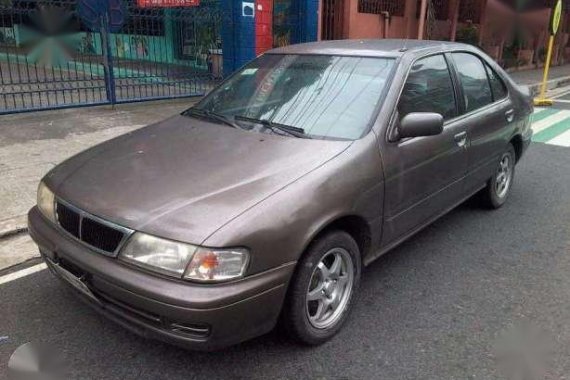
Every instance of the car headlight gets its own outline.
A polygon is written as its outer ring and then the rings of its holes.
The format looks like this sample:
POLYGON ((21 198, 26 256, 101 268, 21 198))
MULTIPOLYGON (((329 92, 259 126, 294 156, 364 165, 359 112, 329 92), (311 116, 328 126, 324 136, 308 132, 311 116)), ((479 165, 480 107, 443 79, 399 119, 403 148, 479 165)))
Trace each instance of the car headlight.
POLYGON ((138 232, 137 231, 129 240, 120 253, 119 258, 130 263, 164 274, 185 279, 204 282, 212 282, 229 280, 243 276, 250 255, 243 249, 211 249, 165 239, 138 232))
POLYGON ((37 196, 37 205, 42 214, 52 221, 56 221, 55 212, 55 197, 53 192, 45 185, 43 181, 38 185, 37 196))

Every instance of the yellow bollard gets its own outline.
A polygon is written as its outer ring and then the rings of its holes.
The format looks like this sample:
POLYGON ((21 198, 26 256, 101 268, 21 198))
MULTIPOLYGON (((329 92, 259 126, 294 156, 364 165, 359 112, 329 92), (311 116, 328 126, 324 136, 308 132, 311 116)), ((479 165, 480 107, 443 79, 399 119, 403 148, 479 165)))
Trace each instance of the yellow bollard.
POLYGON ((554 45, 555 36, 559 28, 561 19, 562 11, 562 0, 557 0, 551 13, 550 25, 549 26, 550 35, 546 60, 544 70, 543 78, 540 92, 539 97, 534 99, 534 106, 553 106, 553 99, 547 99, 546 96, 548 76, 552 57, 552 53, 554 45))
POLYGON ((535 98, 534 101, 535 106, 550 106, 554 103, 552 99, 546 99, 547 84, 550 65, 551 63, 552 53, 554 42, 554 35, 551 35, 549 39, 547 55, 544 69, 543 82, 542 80, 541 90, 538 98, 535 98))

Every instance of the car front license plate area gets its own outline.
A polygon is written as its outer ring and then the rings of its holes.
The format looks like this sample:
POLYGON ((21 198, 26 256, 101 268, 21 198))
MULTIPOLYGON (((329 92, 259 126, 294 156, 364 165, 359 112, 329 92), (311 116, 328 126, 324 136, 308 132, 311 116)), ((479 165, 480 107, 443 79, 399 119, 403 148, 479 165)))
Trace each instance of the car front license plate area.
POLYGON ((44 256, 47 263, 54 273, 65 281, 81 293, 98 304, 102 303, 93 293, 89 288, 86 283, 87 274, 84 273, 72 264, 59 259, 53 260, 46 256, 44 256))

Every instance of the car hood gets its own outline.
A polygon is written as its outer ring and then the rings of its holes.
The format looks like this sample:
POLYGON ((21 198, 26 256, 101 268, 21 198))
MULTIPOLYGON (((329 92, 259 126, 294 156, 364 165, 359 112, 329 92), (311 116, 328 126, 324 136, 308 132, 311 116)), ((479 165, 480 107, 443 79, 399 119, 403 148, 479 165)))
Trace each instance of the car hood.
POLYGON ((71 158, 53 169, 45 180, 58 197, 88 212, 129 228, 177 240, 198 244, 226 223, 254 205, 337 155, 349 146, 351 142, 303 139, 244 131, 183 116, 177 116, 159 123, 119 137, 94 147, 71 158))

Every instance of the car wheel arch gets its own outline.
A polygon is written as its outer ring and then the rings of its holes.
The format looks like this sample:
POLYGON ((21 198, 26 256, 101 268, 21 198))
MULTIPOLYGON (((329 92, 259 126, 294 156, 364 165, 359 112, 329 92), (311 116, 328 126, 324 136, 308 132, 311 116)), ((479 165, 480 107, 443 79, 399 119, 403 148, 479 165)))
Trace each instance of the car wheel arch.
MULTIPOLYGON (((372 240, 371 227, 364 217, 354 214, 345 214, 343 215, 338 215, 329 219, 313 231, 306 240, 300 253, 297 259, 297 264, 301 261, 302 257, 307 253, 311 245, 320 237, 325 235, 333 231, 343 231, 350 235, 355 241, 359 249, 360 258, 364 264, 367 253, 370 253, 372 240)), ((287 299, 291 288, 291 281, 287 286, 287 295, 285 299, 287 299)), ((299 269, 296 267, 295 272, 299 269)), ((282 320, 280 325, 283 325, 282 320)))
POLYGON ((518 162, 521 157, 523 149, 523 140, 521 135, 519 134, 514 134, 516 135, 512 136, 509 142, 514 148, 515 152, 515 162, 518 162))
POLYGON ((355 214, 346 214, 337 216, 328 220, 318 228, 314 230, 304 245, 299 258, 302 257, 312 243, 321 236, 331 231, 338 230, 348 233, 355 241, 358 246, 362 260, 363 260, 370 251, 372 239, 372 232, 371 227, 367 220, 363 217, 355 214))

